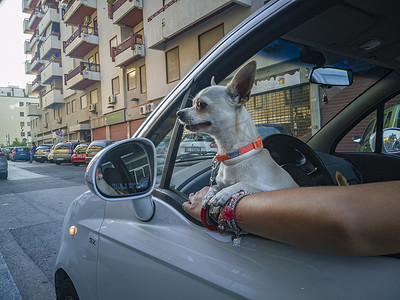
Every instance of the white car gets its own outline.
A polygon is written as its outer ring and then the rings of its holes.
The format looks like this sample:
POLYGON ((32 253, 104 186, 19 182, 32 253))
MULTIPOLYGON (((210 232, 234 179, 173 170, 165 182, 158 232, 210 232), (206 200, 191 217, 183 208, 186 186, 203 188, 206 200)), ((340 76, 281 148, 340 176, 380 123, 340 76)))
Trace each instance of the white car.
POLYGON ((183 159, 190 157, 200 155, 210 156, 213 157, 218 151, 217 145, 214 140, 210 135, 202 133, 188 133, 184 135, 179 148, 178 155, 183 159))
MULTIPOLYGON (((88 166, 85 179, 90 190, 73 201, 65 217, 62 241, 55 268, 55 286, 58 299, 183 299, 399 299, 400 256, 352 257, 320 253, 247 234, 238 249, 232 245, 231 236, 210 231, 183 211, 182 206, 188 195, 209 184, 212 161, 210 157, 199 155, 193 160, 180 160, 178 156, 184 130, 176 121, 176 113, 179 108, 188 106, 196 93, 210 84, 212 75, 218 84, 228 81, 237 68, 249 60, 256 59, 258 69, 248 108, 258 123, 285 124, 293 135, 274 134, 265 139, 264 143, 278 163, 290 173, 300 185, 334 185, 334 174, 338 169, 351 184, 395 180, 399 180, 400 157, 382 151, 389 137, 382 130, 383 126, 377 126, 375 153, 357 152, 357 144, 351 139, 362 131, 374 115, 381 122, 385 106, 396 102, 400 91, 399 28, 400 1, 351 0, 335 1, 307 0, 271 0, 225 36, 182 80, 157 107, 136 132, 133 138, 115 143, 96 155, 88 166), (332 67, 343 70, 332 78, 332 67)), ((399 130, 393 129, 390 142, 400 139, 399 130)))

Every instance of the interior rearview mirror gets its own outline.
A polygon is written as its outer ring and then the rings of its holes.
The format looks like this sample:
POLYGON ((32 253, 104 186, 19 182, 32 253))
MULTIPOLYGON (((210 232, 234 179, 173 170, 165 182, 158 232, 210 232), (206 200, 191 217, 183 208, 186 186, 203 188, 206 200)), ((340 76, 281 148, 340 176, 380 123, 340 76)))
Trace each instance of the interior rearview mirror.
POLYGON ((334 86, 348 86, 352 84, 353 80, 352 72, 348 70, 341 69, 335 68, 321 67, 319 68, 313 68, 310 74, 309 78, 311 83, 321 84, 325 85, 334 86))

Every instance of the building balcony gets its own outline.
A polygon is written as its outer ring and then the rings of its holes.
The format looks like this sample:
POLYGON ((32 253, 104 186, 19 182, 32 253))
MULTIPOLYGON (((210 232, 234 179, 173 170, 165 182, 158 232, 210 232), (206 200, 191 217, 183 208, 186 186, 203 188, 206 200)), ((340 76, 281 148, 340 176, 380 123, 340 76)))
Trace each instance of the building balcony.
POLYGON ((28 96, 33 96, 34 94, 32 88, 32 83, 26 83, 26 86, 25 91, 28 96))
POLYGON ((62 10, 62 19, 65 23, 75 25, 83 24, 85 17, 92 15, 97 9, 97 0, 72 0, 68 3, 67 7, 62 10))
POLYGON ((43 35, 43 34, 50 24, 50 23, 54 22, 55 23, 59 23, 60 21, 59 9, 50 7, 48 9, 41 20, 38 26, 39 31, 39 35, 43 35))
POLYGON ((133 27, 142 22, 143 18, 143 0, 118 0, 111 4, 108 5, 108 14, 109 18, 113 20, 113 24, 124 26, 133 27))
POLYGON ((75 58, 82 58, 99 44, 98 29, 93 27, 78 25, 78 29, 71 35, 67 41, 63 41, 63 51, 67 56, 75 58))
POLYGON ((97 82, 101 81, 100 72, 100 65, 86 62, 81 62, 79 66, 68 73, 64 75, 64 82, 67 88, 73 90, 83 90, 97 82))
POLYGON ((30 40, 25 40, 24 43, 24 53, 27 54, 32 54, 32 51, 30 45, 30 40))
POLYGON ((119 67, 126 66, 139 59, 145 56, 145 52, 143 42, 142 35, 136 34, 131 34, 129 38, 124 41, 116 47, 112 47, 111 56, 112 60, 115 64, 115 66, 119 67))
POLYGON ((25 18, 23 24, 23 30, 25 34, 33 34, 38 26, 44 15, 44 14, 40 9, 36 8, 32 11, 30 18, 25 18))
POLYGON ((25 61, 25 74, 29 75, 33 75, 36 73, 32 71, 31 65, 31 61, 30 60, 26 60, 28 61, 25 61))
POLYGON ((39 108, 39 104, 35 103, 27 103, 26 106, 26 112, 28 117, 41 116, 41 109, 39 108))
POLYGON ((29 47, 32 55, 34 51, 34 47, 38 44, 37 43, 44 40, 44 38, 43 36, 39 36, 38 31, 36 30, 33 35, 29 41, 29 47))
POLYGON ((91 129, 90 126, 90 124, 86 124, 82 123, 81 124, 73 125, 69 126, 69 132, 72 133, 80 131, 86 131, 91 129))
POLYGON ((32 13, 32 12, 34 8, 37 4, 40 1, 38 0, 22 0, 22 12, 25 13, 32 13))
POLYGON ((61 48, 60 33, 56 32, 52 32, 41 45, 40 48, 40 57, 45 60, 49 60, 54 54, 60 54, 61 52, 61 48))
POLYGON ((62 70, 61 61, 52 60, 41 72, 41 78, 42 84, 51 84, 51 82, 58 79, 61 80, 62 78, 62 70))
POLYGON ((59 89, 55 88, 48 91, 43 95, 42 96, 42 104, 44 109, 53 109, 59 106, 60 105, 65 103, 62 89, 59 89))
POLYGON ((40 68, 44 65, 45 61, 46 60, 42 60, 39 55, 36 51, 31 61, 31 69, 34 75, 38 73, 40 68))
POLYGON ((196 26, 207 21, 210 16, 214 16, 219 14, 233 6, 238 5, 247 7, 251 6, 251 0, 219 0, 207 1, 207 5, 204 1, 183 1, 171 0, 162 7, 160 9, 159 4, 162 1, 146 1, 146 10, 153 11, 155 12, 147 18, 146 27, 146 46, 152 49, 163 50, 166 43, 170 41, 196 26), (196 12, 196 18, 193 18, 193 14, 187 13, 188 11, 192 12, 196 12))
POLYGON ((41 81, 41 76, 39 75, 37 75, 35 79, 32 83, 32 91, 33 93, 37 93, 44 88, 44 86, 41 81))

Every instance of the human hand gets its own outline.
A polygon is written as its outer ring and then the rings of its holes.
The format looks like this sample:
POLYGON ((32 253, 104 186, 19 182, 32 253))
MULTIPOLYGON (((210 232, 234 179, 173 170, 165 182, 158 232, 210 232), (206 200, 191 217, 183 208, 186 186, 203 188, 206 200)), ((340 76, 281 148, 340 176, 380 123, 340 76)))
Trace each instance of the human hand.
POLYGON ((196 219, 200 221, 201 221, 201 218, 200 213, 201 215, 202 201, 203 199, 207 193, 210 187, 206 186, 207 187, 204 187, 199 191, 194 194, 190 194, 188 198, 189 200, 185 202, 182 204, 182 208, 190 215, 196 219))

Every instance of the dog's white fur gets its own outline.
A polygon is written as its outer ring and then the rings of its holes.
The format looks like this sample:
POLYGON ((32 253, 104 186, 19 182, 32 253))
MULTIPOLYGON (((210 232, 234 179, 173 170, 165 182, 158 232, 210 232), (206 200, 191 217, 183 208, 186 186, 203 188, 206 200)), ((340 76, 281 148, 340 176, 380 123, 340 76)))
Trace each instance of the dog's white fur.
MULTIPOLYGON (((204 132, 214 137, 220 154, 226 154, 250 144, 258 138, 259 134, 249 114, 244 105, 249 98, 254 81, 256 69, 256 61, 251 61, 240 69, 235 75, 230 83, 226 86, 215 85, 212 79, 212 86, 202 90, 195 96, 192 107, 181 110, 177 113, 179 121, 189 130, 195 132, 204 132)), ((203 200, 203 206, 207 204, 214 205, 224 205, 229 198, 240 190, 251 192, 267 191, 298 186, 291 176, 274 161, 270 155, 268 149, 261 148, 221 162, 216 180, 217 184, 212 186, 203 200)))

